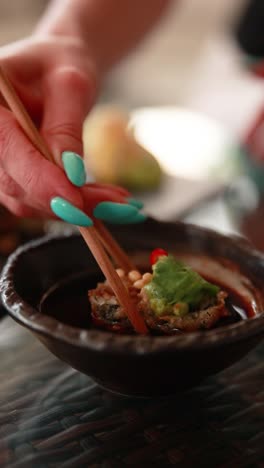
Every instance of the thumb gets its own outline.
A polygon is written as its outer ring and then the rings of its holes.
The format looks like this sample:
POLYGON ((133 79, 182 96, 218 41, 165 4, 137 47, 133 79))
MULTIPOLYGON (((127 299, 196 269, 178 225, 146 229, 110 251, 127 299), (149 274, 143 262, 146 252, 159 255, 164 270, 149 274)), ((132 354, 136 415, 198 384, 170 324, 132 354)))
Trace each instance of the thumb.
POLYGON ((83 154, 82 135, 82 130, 83 122, 94 100, 96 87, 94 78, 74 67, 62 67, 49 75, 45 83, 44 97, 45 107, 42 128, 42 133, 50 148, 58 165, 62 165, 61 160, 61 156, 64 151, 71 151, 81 155, 83 154))

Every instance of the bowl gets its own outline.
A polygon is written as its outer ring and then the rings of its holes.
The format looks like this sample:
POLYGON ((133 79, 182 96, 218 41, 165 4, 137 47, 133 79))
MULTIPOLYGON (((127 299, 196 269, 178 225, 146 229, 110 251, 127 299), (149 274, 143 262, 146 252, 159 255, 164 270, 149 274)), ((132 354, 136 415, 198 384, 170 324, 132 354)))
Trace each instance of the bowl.
MULTIPOLYGON (((119 335, 106 331, 86 328, 79 325, 84 323, 76 311, 74 306, 64 314, 63 310, 46 308, 45 313, 41 310, 40 305, 55 285, 82 278, 87 289, 93 287, 100 276, 100 272, 92 256, 80 236, 76 234, 67 236, 47 237, 29 243, 21 247, 10 256, 3 270, 0 283, 2 300, 10 315, 20 324, 27 328, 56 356, 74 368, 90 376, 100 385, 114 392, 126 395, 146 397, 171 395, 194 386, 208 376, 218 372, 242 358, 264 337, 264 312, 250 319, 216 329, 172 336, 153 336, 119 335)), ((252 248, 244 239, 228 237, 208 229, 179 222, 172 223, 160 222, 150 219, 142 225, 111 228, 113 234, 129 253, 136 258, 138 252, 148 253, 158 246, 177 252, 187 251, 193 255, 206 255, 216 259, 227 259, 238 267, 244 275, 250 278, 261 295, 263 291, 264 279, 264 256, 252 248)))

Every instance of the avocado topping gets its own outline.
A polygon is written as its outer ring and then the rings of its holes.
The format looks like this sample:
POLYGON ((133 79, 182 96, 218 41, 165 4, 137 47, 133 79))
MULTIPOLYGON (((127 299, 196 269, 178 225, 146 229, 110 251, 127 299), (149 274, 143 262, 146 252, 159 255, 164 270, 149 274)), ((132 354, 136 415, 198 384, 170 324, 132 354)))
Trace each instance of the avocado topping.
POLYGON ((169 256, 161 256, 157 262, 153 266, 153 275, 152 279, 148 284, 144 286, 144 290, 149 300, 151 309, 158 316, 168 314, 179 316, 183 316, 193 311, 201 310, 208 305, 215 303, 217 294, 221 289, 217 286, 212 284, 203 279, 199 274, 170 254, 169 256))

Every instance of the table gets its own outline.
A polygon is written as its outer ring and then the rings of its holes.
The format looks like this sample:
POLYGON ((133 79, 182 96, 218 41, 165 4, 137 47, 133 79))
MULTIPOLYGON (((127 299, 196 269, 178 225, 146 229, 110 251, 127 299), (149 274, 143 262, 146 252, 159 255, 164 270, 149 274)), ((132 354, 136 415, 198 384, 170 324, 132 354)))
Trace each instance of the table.
POLYGON ((0 367, 0 466, 13 468, 98 467, 110 468, 133 467, 208 467, 231 468, 236 467, 259 468, 264 466, 264 342, 240 362, 206 381, 190 391, 172 398, 158 399, 133 399, 113 395, 102 389, 89 378, 70 368, 50 354, 29 332, 18 325, 7 316, 0 321, 0 348, 1 352, 0 367))
POLYGON ((16 468, 77 467, 160 467, 182 466, 187 467, 263 467, 264 441, 264 343, 248 355, 244 360, 205 382, 188 393, 175 398, 155 400, 121 398, 104 391, 89 378, 71 369, 53 356, 26 330, 17 325, 9 318, 4 318, 0 326, 1 335, 0 386, 0 466, 16 468))

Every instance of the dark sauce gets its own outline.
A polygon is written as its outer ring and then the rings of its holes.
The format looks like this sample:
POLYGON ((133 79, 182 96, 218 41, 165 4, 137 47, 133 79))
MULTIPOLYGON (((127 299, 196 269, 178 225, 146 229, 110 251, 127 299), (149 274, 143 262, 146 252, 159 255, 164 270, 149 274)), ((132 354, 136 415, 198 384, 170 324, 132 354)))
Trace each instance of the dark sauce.
POLYGON ((91 328, 92 324, 90 314, 91 309, 88 297, 88 289, 94 289, 99 281, 103 281, 103 277, 98 275, 99 276, 88 277, 84 274, 79 275, 75 275, 57 283, 44 294, 40 303, 40 311, 45 314, 51 316, 61 322, 76 328, 91 328))
MULTIPOLYGON (((86 274, 82 273, 71 277, 56 284, 45 293, 42 298, 39 307, 41 312, 52 317, 65 324, 78 328, 86 329, 95 328, 91 320, 90 310, 90 304, 88 298, 88 289, 94 289, 98 282, 103 280, 101 276, 89 278, 86 274)), ((233 292, 228 291, 228 297, 226 300, 226 305, 231 316, 220 319, 214 328, 230 325, 248 318, 247 307, 233 292)), ((175 329, 175 332, 182 333, 181 331, 175 329)))

